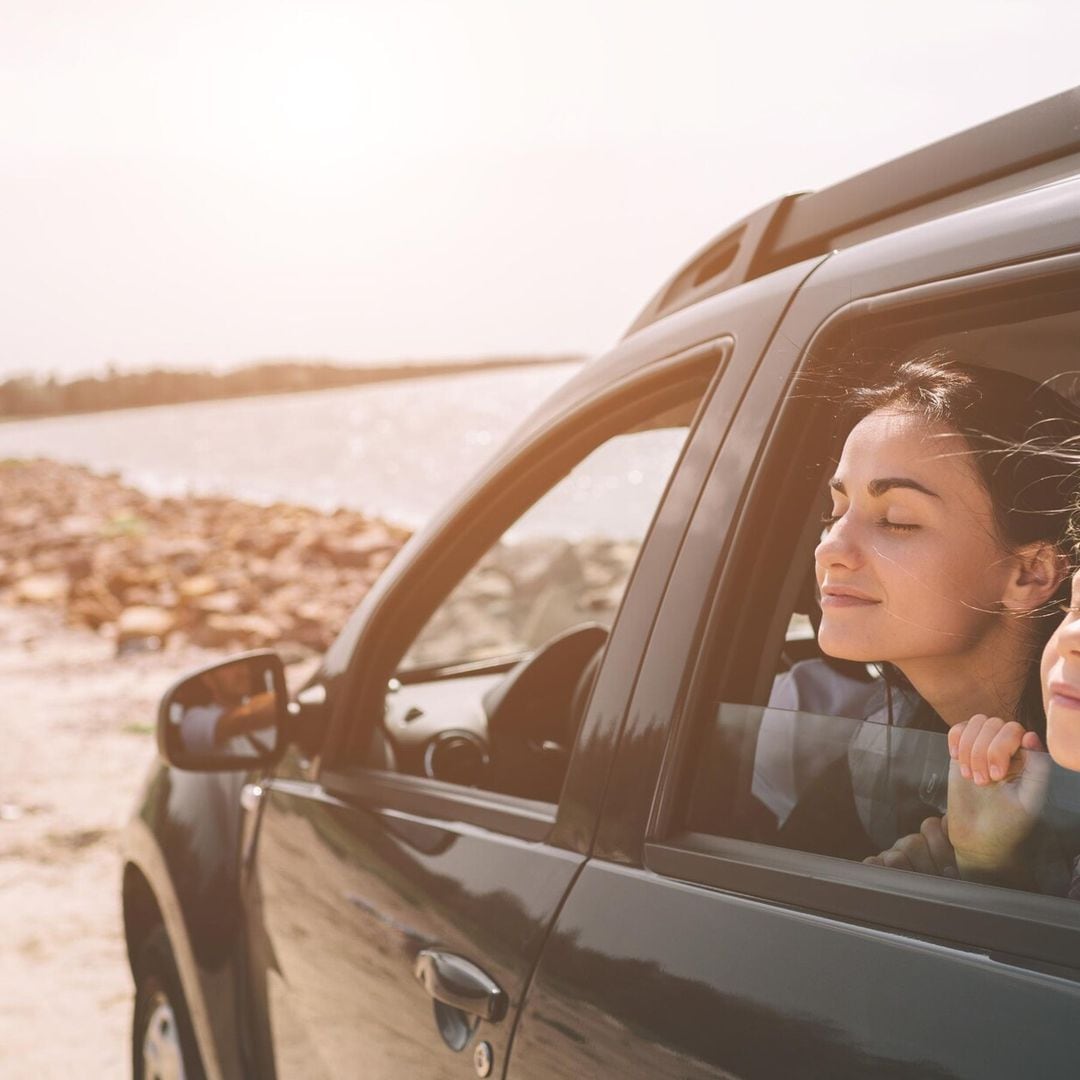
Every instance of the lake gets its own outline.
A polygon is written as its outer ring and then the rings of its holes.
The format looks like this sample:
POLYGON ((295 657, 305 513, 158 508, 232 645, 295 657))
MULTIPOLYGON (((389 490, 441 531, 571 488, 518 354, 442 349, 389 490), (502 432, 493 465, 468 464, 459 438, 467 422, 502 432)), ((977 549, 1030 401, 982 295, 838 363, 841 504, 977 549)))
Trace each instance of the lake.
MULTIPOLYGON (((300 503, 326 510, 344 506, 415 527, 432 514, 461 484, 478 471, 538 403, 580 368, 572 363, 515 370, 453 375, 295 394, 193 403, 0 424, 0 457, 42 457, 85 465, 96 471, 117 471, 127 483, 155 495, 224 494, 265 504, 277 501, 300 503)), ((645 504, 654 505, 660 488, 641 481, 647 463, 601 452, 575 485, 582 492, 580 532, 620 532, 620 521, 636 522, 645 504)), ((655 432, 656 450, 670 455, 670 433, 655 432)), ((636 453, 648 453, 648 441, 636 453)))

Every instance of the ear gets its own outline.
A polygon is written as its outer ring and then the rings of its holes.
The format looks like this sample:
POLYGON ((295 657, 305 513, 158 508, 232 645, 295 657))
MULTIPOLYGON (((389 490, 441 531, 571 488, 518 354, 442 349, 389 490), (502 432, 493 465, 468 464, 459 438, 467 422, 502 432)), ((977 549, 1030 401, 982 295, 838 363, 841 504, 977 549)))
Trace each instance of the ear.
POLYGON ((1012 569, 1002 601, 1004 609, 1015 614, 1027 614, 1038 609, 1052 598, 1062 582, 1068 575, 1067 561, 1062 553, 1053 545, 1041 541, 1025 546, 1014 553, 1012 569))

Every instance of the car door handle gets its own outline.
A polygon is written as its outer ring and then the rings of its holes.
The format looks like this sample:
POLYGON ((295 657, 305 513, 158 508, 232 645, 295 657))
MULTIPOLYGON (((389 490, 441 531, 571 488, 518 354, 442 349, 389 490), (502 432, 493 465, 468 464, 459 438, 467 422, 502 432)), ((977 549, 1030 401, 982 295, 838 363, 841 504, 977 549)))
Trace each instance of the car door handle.
POLYGON ((493 1022, 501 1020, 507 1012, 507 995, 495 982, 473 963, 455 955, 433 949, 419 951, 414 970, 416 977, 434 999, 470 1015, 493 1022))

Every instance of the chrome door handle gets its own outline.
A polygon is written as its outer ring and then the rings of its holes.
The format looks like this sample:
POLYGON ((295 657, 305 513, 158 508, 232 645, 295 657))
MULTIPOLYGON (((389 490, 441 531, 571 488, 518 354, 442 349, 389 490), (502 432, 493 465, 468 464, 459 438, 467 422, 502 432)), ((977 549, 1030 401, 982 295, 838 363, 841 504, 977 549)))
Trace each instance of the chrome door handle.
POLYGON ((477 966, 460 957, 434 949, 424 949, 418 954, 414 970, 416 978, 420 981, 432 998, 472 1016, 495 1023, 506 1015, 508 1001, 505 992, 477 966))

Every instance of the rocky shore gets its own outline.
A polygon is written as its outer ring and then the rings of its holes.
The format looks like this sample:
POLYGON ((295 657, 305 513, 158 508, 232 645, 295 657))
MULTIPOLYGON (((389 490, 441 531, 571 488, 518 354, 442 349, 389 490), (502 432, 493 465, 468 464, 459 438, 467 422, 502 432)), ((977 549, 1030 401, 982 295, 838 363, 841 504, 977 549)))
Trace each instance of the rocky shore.
POLYGON ((276 647, 289 659, 324 650, 408 535, 404 529, 350 510, 327 514, 294 505, 261 506, 226 497, 153 498, 124 485, 116 476, 98 476, 83 468, 42 460, 0 462, 0 601, 59 608, 68 624, 87 627, 114 641, 117 654, 190 644, 212 648, 276 647))
MULTIPOLYGON (((154 498, 122 484, 115 476, 98 476, 78 466, 37 460, 0 462, 0 600, 59 609, 69 625, 88 627, 114 642, 117 655, 191 645, 215 649, 276 648, 287 662, 322 652, 407 538, 407 530, 353 511, 325 513, 292 504, 261 506, 226 497, 154 498)), ((573 543, 561 537, 531 536, 498 542, 443 604, 410 649, 405 664, 428 664, 501 655, 536 648, 567 627, 589 621, 611 623, 637 554, 638 544, 606 537, 585 538, 573 543)))

